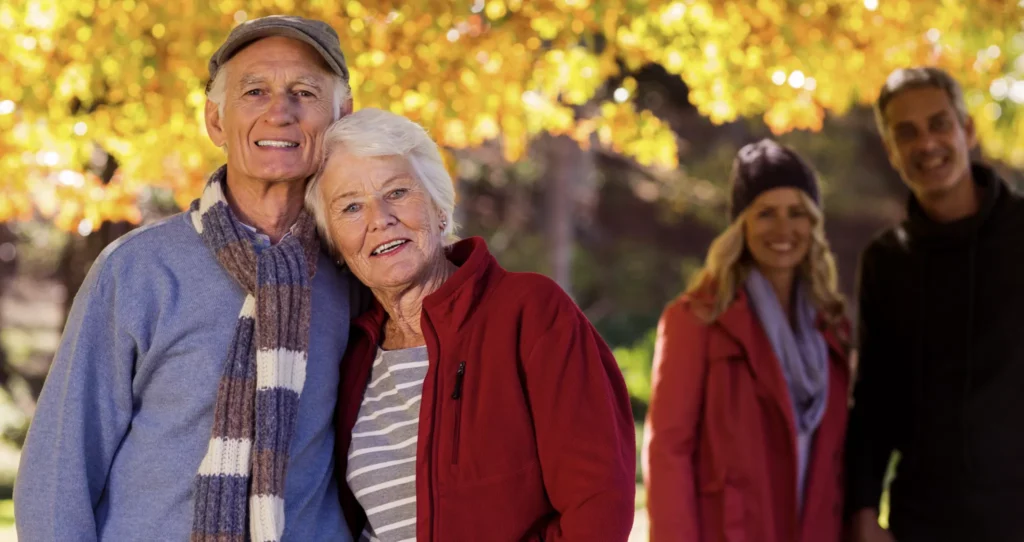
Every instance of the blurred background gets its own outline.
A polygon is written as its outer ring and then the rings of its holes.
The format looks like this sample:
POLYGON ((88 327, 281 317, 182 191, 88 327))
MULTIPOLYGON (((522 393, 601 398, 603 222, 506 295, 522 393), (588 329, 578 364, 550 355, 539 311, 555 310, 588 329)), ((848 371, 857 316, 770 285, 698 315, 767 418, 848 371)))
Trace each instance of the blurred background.
MULTIPOLYGON (((828 236, 839 261, 843 290, 852 297, 858 255, 872 236, 902 217, 907 192, 887 162, 869 105, 893 68, 917 64, 940 65, 961 81, 981 140, 981 155, 1019 188, 1024 182, 1024 0, 926 0, 349 0, 0 0, 0 500, 0 540, 14 540, 11 492, 23 440, 72 300, 92 262, 106 245, 132 228, 177 212, 197 196, 207 174, 224 159, 206 137, 202 116, 208 59, 234 25, 267 14, 296 14, 323 19, 338 30, 350 66, 356 107, 378 106, 408 116, 429 129, 443 147, 459 193, 458 216, 463 236, 481 235, 506 268, 547 273, 569 291, 613 348, 631 391, 638 428, 649 400, 654 328, 662 308, 679 293, 715 234, 725 223, 726 179, 735 150, 747 142, 771 135, 794 147, 816 165, 824 184, 828 236)), ((643 493, 638 491, 636 540, 644 540, 643 493)))

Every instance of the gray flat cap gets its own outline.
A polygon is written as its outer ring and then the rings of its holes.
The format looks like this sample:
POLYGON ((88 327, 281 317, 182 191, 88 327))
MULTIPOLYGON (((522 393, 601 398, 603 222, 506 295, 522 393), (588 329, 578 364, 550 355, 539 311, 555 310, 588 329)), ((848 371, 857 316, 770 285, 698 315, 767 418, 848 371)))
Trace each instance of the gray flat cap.
POLYGON ((209 62, 210 81, 212 82, 220 68, 235 54, 244 47, 259 39, 274 36, 280 36, 299 40, 312 46, 324 59, 333 72, 348 82, 349 76, 346 62, 340 47, 339 36, 331 26, 324 22, 296 16, 273 15, 247 21, 234 28, 219 49, 214 53, 209 62))

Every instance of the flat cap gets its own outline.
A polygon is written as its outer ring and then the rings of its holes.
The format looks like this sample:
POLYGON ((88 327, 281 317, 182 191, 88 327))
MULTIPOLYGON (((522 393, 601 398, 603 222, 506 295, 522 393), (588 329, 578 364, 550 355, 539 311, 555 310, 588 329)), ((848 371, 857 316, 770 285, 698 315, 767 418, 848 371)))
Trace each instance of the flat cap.
POLYGON ((212 82, 220 68, 237 52, 254 41, 271 36, 280 36, 299 40, 312 46, 323 58, 333 72, 348 82, 349 74, 346 62, 340 47, 339 36, 331 26, 324 22, 296 16, 272 15, 247 21, 234 28, 225 41, 209 60, 209 75, 212 82))

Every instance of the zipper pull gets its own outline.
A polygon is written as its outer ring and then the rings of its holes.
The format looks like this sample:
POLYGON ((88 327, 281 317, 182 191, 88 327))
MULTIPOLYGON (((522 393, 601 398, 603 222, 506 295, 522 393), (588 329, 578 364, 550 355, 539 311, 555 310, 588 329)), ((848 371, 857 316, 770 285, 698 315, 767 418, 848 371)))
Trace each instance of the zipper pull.
POLYGON ((451 396, 452 399, 456 400, 460 399, 461 395, 466 363, 463 360, 459 365, 456 374, 456 378, 454 390, 451 396))

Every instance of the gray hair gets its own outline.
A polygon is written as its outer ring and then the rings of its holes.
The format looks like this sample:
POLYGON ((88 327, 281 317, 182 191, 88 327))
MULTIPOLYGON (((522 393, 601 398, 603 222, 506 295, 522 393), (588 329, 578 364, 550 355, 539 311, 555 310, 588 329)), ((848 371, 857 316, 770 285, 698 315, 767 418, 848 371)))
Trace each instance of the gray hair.
POLYGON ((944 70, 933 67, 914 67, 910 68, 901 68, 894 71, 888 76, 882 88, 875 104, 875 118, 878 129, 883 136, 887 138, 887 120, 885 111, 888 104, 897 96, 907 90, 923 88, 936 88, 945 92, 954 108, 961 125, 965 125, 968 118, 968 113, 964 98, 962 89, 958 82, 944 70))
POLYGON ((306 192, 306 206, 315 218, 321 237, 333 254, 337 254, 337 248, 331 236, 322 195, 319 186, 327 161, 333 153, 342 148, 355 156, 368 157, 400 156, 405 158, 434 203, 443 214, 446 223, 442 233, 447 244, 455 239, 454 235, 457 228, 453 217, 456 197, 454 184, 447 170, 437 145, 423 128, 406 117, 375 108, 365 108, 348 115, 332 124, 325 133, 323 145, 324 154, 320 169, 308 184, 306 192))
MULTIPOLYGON (((227 74, 230 63, 230 59, 219 71, 209 86, 207 92, 207 96, 208 100, 218 105, 218 115, 223 118, 225 109, 226 95, 227 74)), ((339 75, 331 73, 331 77, 333 85, 333 116, 334 120, 340 119, 342 107, 349 100, 351 93, 349 83, 339 75)))

